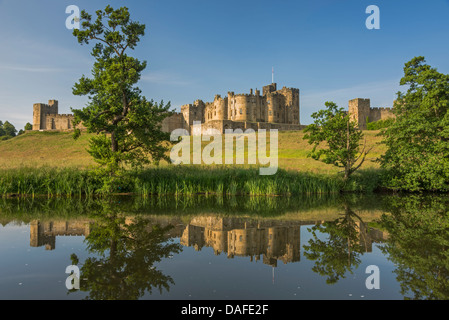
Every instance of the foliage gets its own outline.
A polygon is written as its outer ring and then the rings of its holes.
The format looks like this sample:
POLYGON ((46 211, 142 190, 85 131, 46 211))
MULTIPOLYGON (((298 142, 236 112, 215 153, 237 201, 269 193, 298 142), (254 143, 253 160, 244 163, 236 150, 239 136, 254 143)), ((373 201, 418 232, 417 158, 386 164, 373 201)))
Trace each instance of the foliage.
POLYGON ((29 123, 26 123, 25 127, 24 125, 24 130, 32 130, 32 124, 28 122, 29 123))
POLYGON ((352 273, 353 268, 357 268, 361 261, 359 257, 366 249, 365 243, 361 237, 365 232, 360 232, 360 228, 365 226, 363 222, 350 208, 348 203, 344 203, 345 212, 338 218, 332 221, 327 221, 322 224, 318 224, 313 227, 308 229, 312 234, 313 238, 309 240, 308 245, 304 245, 304 255, 307 259, 315 261, 315 265, 311 269, 322 276, 327 276, 326 282, 329 284, 336 284, 341 278, 345 278, 347 272, 352 273), (322 239, 322 234, 327 234, 326 238, 322 239))
POLYGON ((16 136, 17 131, 15 127, 9 121, 5 121, 4 124, 1 120, 0 122, 0 140, 6 140, 16 136))
MULTIPOLYGON (((119 213, 113 201, 104 200, 102 207, 90 215, 94 220, 86 240, 88 251, 93 254, 84 261, 80 271, 82 279, 80 289, 89 293, 86 299, 100 300, 133 300, 141 298, 145 293, 152 293, 152 289, 157 289, 161 294, 163 290, 169 291, 170 285, 174 284, 173 279, 156 268, 158 263, 163 259, 171 257, 171 255, 181 252, 182 248, 180 244, 175 243, 166 234, 174 227, 170 225, 163 227, 152 222, 151 217, 139 215, 127 222, 126 215, 119 213)), ((72 263, 79 262, 79 258, 73 253, 70 258, 72 263)))
POLYGON ((382 133, 387 150, 380 160, 381 166, 387 170, 389 174, 388 187, 413 191, 449 191, 449 75, 439 73, 436 69, 425 63, 424 57, 416 57, 405 64, 403 77, 399 84, 408 86, 407 92, 398 92, 393 109, 396 119, 390 127, 382 131, 382 133))
POLYGON ((396 120, 393 118, 387 118, 389 119, 380 120, 372 122, 367 122, 367 130, 378 130, 390 127, 394 122, 396 120))
POLYGON ((305 131, 304 139, 308 140, 309 144, 313 144, 313 149, 310 155, 313 159, 322 161, 327 164, 332 164, 338 167, 344 168, 344 177, 347 181, 351 174, 355 172, 363 163, 369 150, 365 151, 366 147, 366 142, 361 152, 360 149, 360 141, 363 137, 362 131, 358 129, 358 124, 350 119, 350 116, 342 109, 332 102, 325 102, 326 108, 312 114, 312 118, 315 119, 314 123, 306 127, 305 131))
POLYGON ((132 193, 146 196, 151 195, 166 195, 170 194, 179 195, 211 194, 226 195, 281 195, 324 194, 337 193, 343 188, 343 180, 337 176, 279 170, 275 176, 261 176, 258 169, 222 168, 210 168, 202 166, 178 167, 170 167, 123 171, 116 174, 116 180, 112 180, 100 170, 82 170, 70 168, 60 169, 43 168, 39 170, 28 168, 0 170, 0 194, 73 196, 82 195, 105 195, 115 193, 132 193))
MULTIPOLYGON (((97 17, 93 22, 91 16, 83 10, 81 16, 83 30, 75 29, 73 33, 77 38, 80 44, 89 44, 92 40, 96 42, 92 50, 92 55, 95 59, 91 78, 84 76, 73 86, 73 95, 86 95, 90 98, 86 108, 72 110, 74 114, 74 125, 83 124, 89 132, 98 133, 96 137, 92 138, 89 151, 96 161, 104 167, 112 175, 126 164, 137 166, 150 162, 150 156, 155 163, 166 158, 167 147, 162 142, 169 142, 169 134, 161 131, 161 124, 163 119, 171 114, 169 110, 171 104, 156 103, 152 100, 148 101, 136 85, 147 65, 146 61, 141 62, 136 58, 127 55, 126 51, 135 49, 140 39, 144 35, 145 25, 132 21, 126 6, 116 10, 109 6, 103 10, 96 11, 97 17)), ((75 129, 75 139, 81 134, 80 129, 75 129)))
POLYGON ((401 286, 401 293, 407 299, 418 299, 445 300, 449 299, 449 210, 448 212, 449 202, 447 197, 418 195, 413 195, 405 197, 392 197, 388 204, 391 214, 383 214, 380 223, 389 235, 388 241, 380 248, 396 266, 395 273, 401 286))

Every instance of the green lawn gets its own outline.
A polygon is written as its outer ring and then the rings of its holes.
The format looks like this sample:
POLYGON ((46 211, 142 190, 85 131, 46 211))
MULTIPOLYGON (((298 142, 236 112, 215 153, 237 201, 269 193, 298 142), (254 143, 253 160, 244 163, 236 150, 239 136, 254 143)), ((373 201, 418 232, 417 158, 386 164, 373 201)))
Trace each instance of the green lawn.
MULTIPOLYGON (((0 141, 0 168, 5 169, 13 169, 26 167, 39 168, 43 167, 52 168, 72 168, 85 169, 96 165, 86 150, 90 134, 83 133, 78 140, 73 140, 71 132, 44 132, 32 131, 5 141, 0 141)), ((307 157, 308 152, 312 149, 305 139, 303 140, 303 131, 290 131, 288 132, 279 132, 278 155, 279 167, 288 170, 313 172, 314 173, 334 173, 341 170, 333 166, 325 164, 307 157)), ((368 155, 367 160, 361 168, 375 168, 379 165, 372 161, 379 157, 385 150, 385 146, 379 143, 382 138, 375 136, 379 131, 364 131, 368 146, 373 146, 372 151, 368 155)), ((207 144, 206 141, 203 146, 207 144)))

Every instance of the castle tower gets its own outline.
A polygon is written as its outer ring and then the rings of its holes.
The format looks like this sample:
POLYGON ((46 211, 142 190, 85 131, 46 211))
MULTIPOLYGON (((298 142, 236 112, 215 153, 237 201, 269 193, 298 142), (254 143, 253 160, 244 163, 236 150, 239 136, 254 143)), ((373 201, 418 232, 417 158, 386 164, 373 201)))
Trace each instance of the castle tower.
POLYGON ((269 85, 263 87, 263 96, 265 96, 272 92, 274 92, 278 89, 276 89, 277 85, 276 83, 273 83, 269 85))
POLYGON ((34 104, 33 105, 33 130, 37 130, 44 129, 43 127, 42 129, 42 124, 45 124, 45 119, 42 119, 43 116, 45 116, 45 104, 40 103, 36 103, 34 104))
POLYGON ((367 122, 366 121, 370 114, 370 99, 368 99, 356 98, 349 101, 348 106, 348 110, 352 120, 356 121, 358 124, 360 129, 362 130, 366 130, 367 126, 367 122))
POLYGON ((47 128, 47 116, 48 114, 52 114, 57 115, 58 113, 58 101, 56 100, 50 100, 49 99, 48 104, 40 103, 35 103, 33 106, 33 130, 41 130, 50 129, 52 128, 47 128))
POLYGON ((48 113, 54 114, 58 114, 58 101, 56 100, 49 100, 48 103, 48 113))

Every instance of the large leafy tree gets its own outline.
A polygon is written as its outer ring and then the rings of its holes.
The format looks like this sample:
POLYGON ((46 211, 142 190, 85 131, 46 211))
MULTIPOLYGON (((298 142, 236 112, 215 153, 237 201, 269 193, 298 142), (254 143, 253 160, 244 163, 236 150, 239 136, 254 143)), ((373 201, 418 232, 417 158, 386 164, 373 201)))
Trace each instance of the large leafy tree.
POLYGON ((309 156, 316 160, 320 160, 327 164, 332 164, 343 169, 344 175, 344 179, 348 180, 351 174, 355 172, 364 162, 369 150, 366 150, 366 142, 361 149, 361 140, 364 134, 359 129, 357 123, 351 119, 347 112, 340 108, 333 102, 325 102, 326 108, 312 114, 312 118, 315 119, 314 123, 308 126, 304 130, 304 139, 308 140, 309 144, 313 144, 313 148, 309 156))
POLYGON ((387 150, 381 160, 381 165, 390 173, 389 186, 413 191, 426 190, 449 191, 449 75, 440 73, 436 69, 425 63, 425 58, 421 56, 414 58, 405 64, 403 77, 399 84, 409 87, 406 92, 398 92, 397 99, 394 104, 393 112, 396 116, 396 121, 387 129, 382 132, 387 150))
MULTIPOLYGON (((135 49, 140 39, 144 35, 145 25, 131 20, 129 12, 126 7, 114 10, 110 5, 103 10, 96 11, 97 17, 95 21, 85 10, 81 12, 82 29, 76 29, 72 32, 80 44, 95 43, 91 53, 95 60, 92 70, 92 78, 83 75, 73 88, 73 95, 86 95, 90 98, 87 106, 80 110, 73 110, 75 127, 82 123, 89 132, 98 133, 91 139, 89 151, 96 161, 113 173, 125 164, 140 165, 150 162, 150 158, 156 162, 162 159, 166 159, 167 143, 169 139, 169 134, 161 131, 162 120, 171 114, 169 110, 171 104, 156 103, 152 100, 147 100, 142 94, 141 90, 136 86, 147 63, 128 55, 127 51, 135 49)), ((78 128, 75 132, 75 138, 81 134, 78 128)))

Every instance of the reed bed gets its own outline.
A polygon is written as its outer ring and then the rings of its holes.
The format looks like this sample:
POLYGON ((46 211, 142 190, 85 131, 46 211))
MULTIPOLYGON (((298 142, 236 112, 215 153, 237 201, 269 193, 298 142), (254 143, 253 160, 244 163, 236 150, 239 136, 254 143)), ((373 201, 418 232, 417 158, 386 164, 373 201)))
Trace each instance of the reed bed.
POLYGON ((341 175, 322 174, 292 171, 288 171, 281 169, 274 175, 262 176, 257 168, 217 167, 213 168, 202 166, 167 166, 133 171, 126 171, 112 181, 108 181, 105 189, 106 178, 88 170, 63 168, 44 168, 40 169, 26 168, 0 170, 0 194, 9 195, 83 196, 88 195, 104 195, 122 193, 127 193, 146 196, 151 195, 193 195, 198 194, 268 196, 311 194, 322 194, 337 193, 343 191, 351 191, 364 192, 368 189, 372 191, 378 182, 378 172, 369 171, 360 175, 349 183, 344 183, 341 175))

